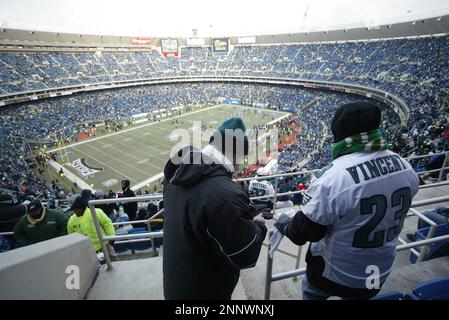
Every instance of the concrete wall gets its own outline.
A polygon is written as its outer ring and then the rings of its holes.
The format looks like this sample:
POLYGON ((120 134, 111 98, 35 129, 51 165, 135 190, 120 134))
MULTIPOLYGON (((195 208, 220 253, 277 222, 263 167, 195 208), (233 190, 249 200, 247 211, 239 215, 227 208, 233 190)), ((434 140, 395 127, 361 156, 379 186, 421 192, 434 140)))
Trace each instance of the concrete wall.
POLYGON ((76 233, 46 241, 0 254, 0 299, 62 299, 67 300, 84 299, 98 270, 98 260, 89 238, 76 233), (77 266, 79 270, 79 290, 76 286, 76 271, 67 266, 77 266), (72 290, 66 287, 67 281, 72 290))
MULTIPOLYGON (((391 24, 392 25, 380 25, 376 27, 368 28, 362 27, 343 29, 282 34, 274 34, 256 35, 256 44, 267 44, 342 41, 374 39, 384 39, 402 37, 442 34, 449 33, 449 14, 421 20, 391 24)), ((131 42, 137 37, 113 36, 107 36, 80 34, 70 34, 66 33, 23 30, 0 28, 0 45, 5 45, 48 46, 78 47, 125 48, 132 49, 147 48, 160 48, 160 44, 161 38, 148 36, 151 38, 151 44, 147 45, 136 45, 131 42)), ((178 40, 178 46, 186 46, 186 38, 174 37, 170 38, 178 40)), ((230 44, 234 45, 238 43, 238 37, 234 36, 230 36, 230 44)), ((204 45, 212 45, 212 37, 208 37, 204 38, 204 45)))

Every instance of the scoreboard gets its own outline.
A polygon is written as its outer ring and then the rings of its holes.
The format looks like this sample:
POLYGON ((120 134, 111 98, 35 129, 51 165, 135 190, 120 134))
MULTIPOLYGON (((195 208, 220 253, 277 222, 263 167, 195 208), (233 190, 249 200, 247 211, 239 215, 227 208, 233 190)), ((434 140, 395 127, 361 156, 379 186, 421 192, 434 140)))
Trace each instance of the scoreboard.
POLYGON ((161 49, 162 53, 165 57, 170 56, 178 57, 178 41, 175 39, 161 39, 161 49))

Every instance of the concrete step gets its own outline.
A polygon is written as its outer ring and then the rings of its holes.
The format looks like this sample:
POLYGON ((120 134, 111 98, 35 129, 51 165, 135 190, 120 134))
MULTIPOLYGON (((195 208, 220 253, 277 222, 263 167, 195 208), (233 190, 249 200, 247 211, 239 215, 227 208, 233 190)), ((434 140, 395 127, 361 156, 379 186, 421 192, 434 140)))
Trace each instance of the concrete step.
POLYGON ((449 256, 439 258, 430 260, 419 263, 406 265, 394 268, 382 288, 381 293, 385 293, 393 291, 398 291, 405 294, 410 294, 415 286, 424 282, 432 280, 449 275, 449 256))
POLYGON ((142 299, 155 300, 159 300, 163 299, 162 281, 162 257, 155 257, 143 259, 124 261, 119 261, 113 262, 113 270, 107 271, 105 265, 101 266, 98 276, 87 297, 88 300, 137 300, 142 299))
MULTIPOLYGON (((154 257, 135 260, 119 261, 113 262, 113 269, 107 272, 105 264, 100 268, 98 276, 88 294, 87 299, 92 300, 163 300, 162 257, 154 257)), ((233 300, 248 300, 241 282, 237 284, 232 297, 233 300)))

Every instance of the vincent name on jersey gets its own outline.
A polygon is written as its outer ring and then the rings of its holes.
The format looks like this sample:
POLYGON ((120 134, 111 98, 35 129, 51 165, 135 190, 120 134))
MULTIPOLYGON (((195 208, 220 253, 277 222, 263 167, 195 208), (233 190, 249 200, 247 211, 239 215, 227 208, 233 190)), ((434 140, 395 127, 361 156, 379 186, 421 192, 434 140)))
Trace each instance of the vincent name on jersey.
POLYGON ((403 170, 407 168, 400 157, 397 155, 390 155, 386 156, 380 157, 346 168, 351 176, 355 184, 359 184, 362 177, 366 181, 395 172, 403 170))
POLYGON ((270 186, 265 183, 258 182, 254 182, 253 185, 254 188, 258 188, 266 190, 267 188, 268 190, 268 186, 270 186))

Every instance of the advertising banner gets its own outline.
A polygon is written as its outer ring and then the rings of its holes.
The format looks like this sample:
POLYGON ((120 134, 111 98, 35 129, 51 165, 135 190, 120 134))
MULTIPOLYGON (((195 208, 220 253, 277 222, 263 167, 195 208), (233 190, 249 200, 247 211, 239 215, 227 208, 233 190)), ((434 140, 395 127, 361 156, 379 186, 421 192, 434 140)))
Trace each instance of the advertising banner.
POLYGON ((254 36, 248 36, 246 37, 239 37, 238 39, 238 43, 241 44, 252 44, 256 43, 256 37, 254 36))
POLYGON ((222 103, 227 104, 237 105, 241 105, 241 100, 239 99, 234 98, 228 99, 230 98, 225 98, 227 99, 224 99, 222 103))
POLYGON ((136 45, 151 45, 152 43, 152 39, 150 38, 135 38, 131 40, 131 44, 136 45))
POLYGON ((203 46, 204 44, 204 38, 187 38, 186 41, 186 45, 189 47, 194 47, 203 46))

